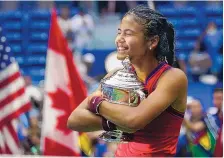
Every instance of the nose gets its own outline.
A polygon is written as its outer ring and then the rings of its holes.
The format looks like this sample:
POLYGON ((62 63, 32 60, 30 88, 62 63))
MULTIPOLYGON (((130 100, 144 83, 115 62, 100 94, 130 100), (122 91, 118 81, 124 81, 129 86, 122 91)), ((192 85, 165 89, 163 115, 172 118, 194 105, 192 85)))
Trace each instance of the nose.
POLYGON ((117 35, 115 42, 117 43, 121 43, 125 42, 125 40, 123 36, 121 35, 117 35))

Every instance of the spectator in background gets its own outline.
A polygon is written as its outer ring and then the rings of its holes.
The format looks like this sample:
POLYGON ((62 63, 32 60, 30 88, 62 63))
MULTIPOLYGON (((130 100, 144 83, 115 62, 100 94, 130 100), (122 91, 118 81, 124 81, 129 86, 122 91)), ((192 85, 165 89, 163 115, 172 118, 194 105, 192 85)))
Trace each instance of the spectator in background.
POLYGON ((223 92, 222 83, 218 83, 215 88, 213 92, 213 106, 212 106, 208 109, 208 113, 214 116, 216 124, 220 127, 221 125, 222 112, 223 104, 223 92))
POLYGON ((74 52, 73 55, 75 53, 75 49, 74 40, 74 35, 72 31, 70 31, 72 30, 68 31, 65 37, 67 39, 68 45, 71 51, 74 52))
POLYGON ((222 59, 223 57, 222 53, 220 56, 219 52, 223 44, 223 38, 222 33, 219 29, 218 31, 217 25, 213 22, 209 22, 206 29, 201 38, 202 38, 201 41, 203 45, 204 43, 205 49, 209 54, 212 60, 212 64, 211 71, 212 74, 216 75, 220 72, 222 65, 222 60, 220 60, 220 58, 222 59))
POLYGON ((71 20, 72 30, 75 36, 74 42, 75 44, 75 51, 82 52, 84 48, 88 48, 91 42, 93 37, 94 23, 92 16, 85 12, 84 8, 80 8, 78 14, 74 15, 71 20))
POLYGON ((70 15, 70 11, 68 7, 67 6, 63 6, 61 9, 60 15, 59 15, 58 19, 58 23, 65 37, 66 37, 69 32, 70 30, 71 32, 71 20, 69 16, 70 15))
POLYGON ((216 140, 216 144, 214 154, 213 156, 218 157, 222 157, 223 155, 223 140, 222 136, 223 116, 223 83, 218 83, 215 88, 213 92, 213 107, 210 107, 208 110, 208 116, 211 116, 209 117, 208 118, 208 122, 211 122, 212 124, 213 129, 215 134, 216 140))
POLYGON ((72 31, 72 24, 70 16, 70 8, 69 10, 68 6, 63 6, 62 8, 61 6, 60 15, 58 17, 58 23, 64 36, 67 40, 69 47, 72 52, 74 52, 75 48, 74 41, 74 33, 72 31))
MULTIPOLYGON (((186 135, 186 130, 187 132, 185 125, 184 121, 181 127, 180 134, 178 140, 177 149, 175 157, 180 157, 191 156, 191 154, 188 150, 187 152, 187 147, 188 141, 186 135)), ((184 116, 184 120, 187 121, 185 120, 189 121, 191 117, 191 104, 194 104, 195 99, 193 97, 189 96, 187 98, 186 110, 184 116)))
POLYGON ((18 126, 17 130, 18 134, 18 138, 23 149, 23 153, 26 154, 30 154, 30 146, 28 142, 28 138, 29 122, 28 113, 24 114, 23 114, 19 116, 18 126))
POLYGON ((189 61, 190 69, 193 79, 193 80, 198 82, 199 81, 199 77, 204 74, 208 73, 208 72, 211 67, 212 63, 210 55, 205 51, 204 45, 201 45, 199 40, 195 45, 194 50, 190 53, 189 57, 189 61))
POLYGON ((223 113, 221 116, 221 126, 219 130, 218 136, 216 140, 216 145, 214 155, 214 157, 223 157, 223 113))
POLYGON ((219 49, 221 48, 222 42, 222 34, 220 30, 218 30, 217 25, 213 22, 209 22, 205 31, 205 35, 203 39, 202 39, 205 45, 208 52, 212 54, 214 54, 218 53, 219 49))
MULTIPOLYGON (((221 133, 217 120, 210 114, 203 113, 202 106, 200 101, 195 99, 190 99, 188 104, 188 110, 186 111, 185 116, 187 115, 184 120, 182 131, 179 139, 178 146, 177 155, 175 156, 182 157, 180 156, 189 157, 191 156, 196 157, 209 157, 213 156, 216 142, 217 138, 218 132, 221 133)), ((220 102, 220 99, 219 101, 216 102, 220 102)))
POLYGON ((184 123, 187 128, 188 132, 192 133, 197 132, 198 132, 202 131, 205 127, 205 125, 202 119, 203 119, 203 114, 201 102, 198 100, 194 99, 191 103, 189 107, 189 109, 191 113, 191 115, 189 119, 185 119, 184 122, 184 123))
POLYGON ((218 73, 218 76, 219 82, 223 82, 223 43, 219 50, 219 55, 218 56, 220 57, 218 61, 221 67, 221 68, 218 73))
POLYGON ((205 125, 203 121, 202 105, 201 104, 199 100, 195 99, 191 99, 191 101, 187 104, 188 109, 184 119, 183 125, 184 131, 182 138, 182 142, 181 151, 183 153, 178 153, 182 155, 176 155, 179 156, 190 156, 194 155, 193 151, 191 150, 190 145, 194 145, 192 143, 195 135, 205 129, 205 125))
POLYGON ((217 86, 214 92, 213 97, 213 103, 218 109, 218 110, 215 116, 216 116, 216 121, 219 125, 218 135, 216 141, 216 145, 214 155, 214 157, 223 157, 223 89, 221 84, 218 86, 217 86))
POLYGON ((38 124, 34 124, 34 122, 29 129, 28 137, 28 141, 30 145, 30 150, 31 154, 35 155, 39 155, 41 154, 40 149, 40 138, 41 134, 39 133, 41 133, 40 126, 39 128, 38 124))
POLYGON ((31 110, 29 112, 29 117, 30 125, 28 131, 28 142, 30 146, 30 152, 35 155, 40 154, 40 148, 39 150, 40 140, 40 129, 41 111, 43 103, 43 95, 39 88, 33 85, 30 76, 25 76, 24 79, 25 79, 26 91, 26 95, 30 98, 32 106, 31 110))
POLYGON ((184 124, 187 130, 186 132, 187 140, 187 145, 186 147, 187 151, 191 153, 191 156, 196 157, 209 157, 213 155, 215 143, 216 136, 214 135, 211 126, 212 125, 208 123, 208 117, 207 115, 203 113, 201 102, 198 100, 194 100, 191 104, 190 108, 191 110, 191 115, 190 120, 185 119, 184 122, 184 124))
POLYGON ((115 14, 116 13, 121 13, 122 15, 128 11, 129 9, 133 8, 137 5, 136 1, 108 1, 108 12, 111 13, 115 14))
MULTIPOLYGON (((75 59, 74 59, 77 66, 79 72, 81 76, 85 83, 88 90, 88 94, 89 92, 90 94, 93 89, 95 90, 99 85, 99 83, 94 79, 87 74, 90 72, 92 66, 95 61, 95 57, 94 55, 90 53, 87 53, 82 56, 76 55, 75 55, 75 59)), ((78 53, 74 53, 76 54, 78 53)))
POLYGON ((20 118, 18 128, 18 133, 19 139, 21 142, 22 147, 23 145, 24 154, 40 154, 39 147, 39 140, 37 139, 40 139, 40 127, 39 122, 41 118, 40 110, 42 106, 43 102, 43 95, 41 91, 36 86, 32 85, 32 82, 30 76, 24 76, 25 86, 26 86, 25 93, 30 100, 31 104, 31 108, 29 112, 21 115, 20 118))
POLYGON ((26 88, 25 92, 28 97, 29 97, 32 104, 32 107, 29 113, 29 115, 31 122, 30 122, 32 125, 32 120, 33 118, 39 120, 40 116, 40 110, 42 106, 43 102, 43 95, 39 88, 37 87, 32 84, 32 80, 31 80, 30 76, 26 76, 24 77, 26 88))
POLYGON ((99 1, 98 4, 99 12, 101 15, 114 14, 122 14, 122 15, 128 11, 130 9, 135 7, 136 5, 141 4, 148 4, 149 8, 153 9, 154 10, 155 10, 155 6, 153 1, 129 1, 125 0, 127 1, 99 1))

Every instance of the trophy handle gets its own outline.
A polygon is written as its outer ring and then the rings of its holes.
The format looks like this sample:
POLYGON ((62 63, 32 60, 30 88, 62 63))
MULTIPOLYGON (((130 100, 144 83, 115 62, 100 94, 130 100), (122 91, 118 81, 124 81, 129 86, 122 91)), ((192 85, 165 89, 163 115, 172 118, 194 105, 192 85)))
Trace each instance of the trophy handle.
POLYGON ((140 98, 141 101, 146 98, 146 96, 144 92, 141 90, 139 89, 134 91, 138 94, 139 94, 140 98))
POLYGON ((133 139, 133 134, 123 132, 119 130, 115 130, 113 131, 109 131, 103 132, 103 133, 99 135, 99 138, 107 142, 111 142, 122 143, 126 143, 131 140, 133 139))
POLYGON ((130 98, 131 100, 129 102, 129 106, 138 106, 138 105, 142 100, 146 98, 146 96, 144 92, 140 89, 139 90, 135 90, 132 92, 132 96, 130 98))

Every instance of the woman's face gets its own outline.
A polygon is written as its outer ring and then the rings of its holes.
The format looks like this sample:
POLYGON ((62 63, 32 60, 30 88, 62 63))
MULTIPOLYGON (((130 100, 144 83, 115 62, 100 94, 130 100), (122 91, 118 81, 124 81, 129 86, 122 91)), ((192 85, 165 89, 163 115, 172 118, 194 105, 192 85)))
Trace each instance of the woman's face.
POLYGON ((118 29, 117 38, 116 36, 115 43, 117 47, 117 53, 118 51, 117 57, 119 60, 123 60, 128 54, 130 58, 131 59, 135 58, 139 58, 141 59, 145 54, 146 56, 147 48, 147 43, 145 39, 143 30, 143 26, 136 22, 136 21, 132 15, 126 15, 122 20, 118 29))

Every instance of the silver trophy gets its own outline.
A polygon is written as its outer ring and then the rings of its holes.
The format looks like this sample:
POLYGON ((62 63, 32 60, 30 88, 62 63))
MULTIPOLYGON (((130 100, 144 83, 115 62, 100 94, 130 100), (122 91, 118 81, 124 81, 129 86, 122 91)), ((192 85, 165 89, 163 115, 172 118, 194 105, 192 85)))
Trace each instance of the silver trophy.
MULTIPOLYGON (((101 89, 103 96, 103 98, 109 102, 117 104, 120 104, 128 106, 138 106, 141 101, 146 98, 146 94, 144 92, 144 87, 143 83, 138 80, 130 61, 128 56, 122 61, 123 69, 119 70, 109 77, 101 80, 100 85, 101 83, 101 89)), ((129 135, 119 130, 115 130, 113 131, 109 131, 102 133, 99 137, 105 141, 110 142, 124 142, 128 140, 127 136, 129 135)))

